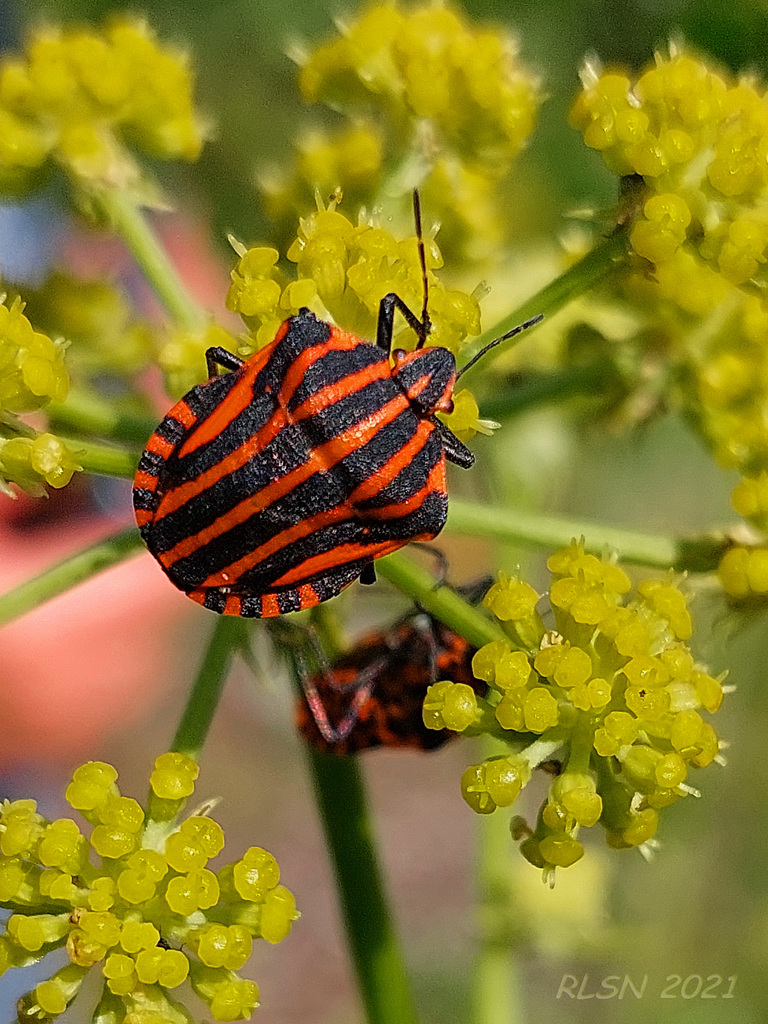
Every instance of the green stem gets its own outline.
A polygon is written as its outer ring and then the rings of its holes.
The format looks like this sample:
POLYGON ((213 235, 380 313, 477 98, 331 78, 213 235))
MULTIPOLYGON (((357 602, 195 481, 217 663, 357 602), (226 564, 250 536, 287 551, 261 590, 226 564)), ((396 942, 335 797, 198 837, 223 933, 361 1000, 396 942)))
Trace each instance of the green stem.
MULTIPOLYGON (((585 293, 613 272, 623 261, 629 251, 629 241, 626 231, 619 228, 568 269, 470 343, 462 347, 462 362, 466 363, 486 345, 521 323, 539 314, 550 316, 562 308, 573 299, 585 293)), ((519 335, 500 345, 494 352, 499 354, 518 342, 525 335, 519 335)), ((467 374, 468 378, 477 370, 474 366, 467 374)))
POLYGON ((38 607, 82 582, 138 553, 144 545, 136 528, 130 528, 94 544, 55 565, 37 576, 0 596, 0 626, 38 607))
MULTIPOLYGON (((515 925, 519 918, 515 912, 516 892, 510 865, 510 838, 508 817, 500 814, 479 815, 476 824, 476 862, 475 883, 477 892, 478 942, 477 958, 472 979, 472 1024, 513 1024, 524 1019, 521 1004, 521 977, 516 954, 521 948, 521 929, 515 925)), ((482 758, 501 752, 499 746, 483 739, 482 758)))
POLYGON ((392 923, 377 855, 364 786, 356 759, 311 751, 309 755, 317 800, 339 890, 347 935, 369 1024, 415 1024, 416 1018, 408 979, 398 941, 392 923))
POLYGON ((95 200, 128 247, 146 277, 169 312, 180 326, 190 331, 198 331, 205 327, 207 320, 206 314, 188 292, 142 209, 128 191, 116 189, 104 189, 95 194, 95 200))
POLYGON ((716 569, 720 559, 729 545, 728 539, 720 534, 705 534, 697 537, 685 538, 642 533, 578 520, 563 519, 477 504, 453 498, 449 505, 447 528, 453 532, 546 548, 559 548, 567 546, 573 538, 585 537, 585 551, 600 554, 606 546, 617 551, 623 560, 654 568, 672 568, 678 571, 707 572, 716 569))
POLYGON ((605 359, 583 365, 577 365, 549 372, 528 372, 519 380, 495 381, 492 390, 479 396, 482 416, 494 420, 501 420, 521 414, 531 409, 565 401, 581 396, 603 397, 621 385, 622 378, 615 365, 605 359))
POLYGON ((139 456, 134 453, 124 450, 66 437, 61 437, 72 453, 74 459, 86 473, 132 479, 135 474, 139 456))
MULTIPOLYGON (((308 747, 308 754, 317 803, 336 880, 348 942, 369 1024, 415 1024, 416 1019, 407 972, 387 901, 386 888, 377 856, 374 832, 368 809, 364 783, 357 758, 325 754, 308 747)), ((313 624, 326 656, 331 660, 340 653, 343 643, 334 616, 313 608, 313 624)), ((295 656, 293 644, 286 649, 291 666, 294 689, 299 695, 303 691, 302 674, 306 669, 295 656)))
MULTIPOLYGON (((242 619, 222 615, 217 617, 203 660, 189 694, 185 708, 170 749, 186 756, 199 763, 203 746, 219 703, 234 655, 243 642, 245 626, 242 619)), ((166 838, 175 827, 186 800, 171 800, 159 797, 150 786, 147 804, 147 816, 143 840, 147 848, 162 850, 166 838)))
POLYGON ((234 654, 242 642, 244 628, 243 619, 222 615, 217 617, 211 638, 197 676, 190 691, 186 706, 171 746, 172 750, 185 754, 197 762, 219 702, 234 654))
POLYGON ((121 412, 114 404, 86 390, 72 387, 63 403, 53 403, 45 409, 52 428, 95 436, 137 444, 143 446, 157 425, 157 418, 133 413, 121 412))
POLYGON ((376 562, 377 573, 415 601, 426 611, 458 633, 475 646, 479 647, 494 641, 507 639, 503 631, 478 608, 468 603, 451 588, 437 583, 432 575, 406 556, 398 552, 376 562))

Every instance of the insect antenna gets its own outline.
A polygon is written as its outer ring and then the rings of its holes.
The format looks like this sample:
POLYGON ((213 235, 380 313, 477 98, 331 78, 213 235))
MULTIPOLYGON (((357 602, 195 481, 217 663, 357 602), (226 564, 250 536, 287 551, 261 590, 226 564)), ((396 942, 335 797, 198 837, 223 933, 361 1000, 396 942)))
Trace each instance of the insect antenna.
POLYGON ((428 281, 425 249, 422 226, 420 199, 418 189, 413 190, 413 202, 414 220, 422 275, 423 291, 423 302, 421 318, 421 330, 416 348, 419 349, 423 347, 431 330, 431 323, 428 313, 428 281))
POLYGON ((456 375, 456 381, 491 349, 495 347, 505 340, 511 338, 537 324, 543 320, 544 314, 539 314, 518 325, 506 333, 495 339, 486 345, 459 370, 456 375))

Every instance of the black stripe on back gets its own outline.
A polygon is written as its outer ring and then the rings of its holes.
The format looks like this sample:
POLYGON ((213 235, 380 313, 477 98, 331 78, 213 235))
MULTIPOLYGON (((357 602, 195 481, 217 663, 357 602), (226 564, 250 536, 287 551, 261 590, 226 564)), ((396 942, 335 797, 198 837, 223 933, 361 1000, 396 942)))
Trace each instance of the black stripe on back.
MULTIPOLYGON (((201 583, 213 572, 223 569, 281 532, 308 517, 330 510, 343 503, 357 485, 383 466, 415 433, 419 422, 410 410, 406 410, 391 423, 380 429, 368 443, 349 455, 328 472, 314 474, 276 502, 208 543, 202 548, 177 562, 170 570, 174 577, 178 574, 189 588, 201 583)), ((153 538, 154 550, 166 551, 188 535, 182 528, 196 534, 204 524, 200 517, 210 519, 211 513, 198 498, 157 522, 153 538)), ((237 475, 233 475, 221 482, 221 486, 237 475)))
POLYGON ((322 357, 314 361, 308 368, 301 383, 290 400, 287 408, 293 411, 314 394, 331 384, 337 383, 350 374, 375 364, 388 362, 379 348, 362 341, 353 349, 332 349, 322 357))

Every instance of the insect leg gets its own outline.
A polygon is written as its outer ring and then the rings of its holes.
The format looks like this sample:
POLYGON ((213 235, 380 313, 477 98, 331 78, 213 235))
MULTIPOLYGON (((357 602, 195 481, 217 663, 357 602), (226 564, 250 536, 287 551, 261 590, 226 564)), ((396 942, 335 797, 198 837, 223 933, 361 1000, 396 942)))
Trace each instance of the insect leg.
POLYGON ((376 584, 376 573, 374 564, 371 562, 365 566, 359 578, 360 583, 366 585, 376 584))
POLYGON ((209 379, 218 375, 217 367, 221 366, 225 369, 232 371, 236 371, 244 365, 244 361, 237 356, 222 347, 217 346, 209 348, 206 352, 206 361, 208 376, 209 379))
POLYGON ((436 574, 435 579, 435 587, 445 586, 449 569, 449 562, 444 552, 440 549, 428 542, 418 541, 413 541, 410 545, 411 548, 416 547, 428 553, 435 561, 436 574))
MULTIPOLYGON (((333 726, 330 722, 322 698, 315 685, 305 657, 298 649, 295 654, 303 691, 312 716, 323 739, 330 744, 338 743, 348 736, 357 722, 362 708, 371 696, 377 678, 386 663, 383 658, 377 660, 360 672, 352 688, 353 694, 348 709, 337 725, 333 726)), ((317 639, 311 632, 306 635, 313 649, 313 653, 326 683, 333 688, 338 686, 331 667, 317 639)))
POLYGON ((387 353, 390 353, 393 333, 394 312, 397 307, 406 321, 416 334, 419 340, 418 348, 422 346, 431 330, 431 321, 426 313, 423 321, 416 316, 396 293, 389 293, 381 299, 377 323, 376 342, 377 346, 387 353))
POLYGON ((435 425, 441 438, 445 453, 447 459, 462 468, 470 468, 474 463, 475 459, 473 454, 455 435, 447 426, 433 417, 432 421, 435 425))
POLYGON ((428 281, 425 250, 422 226, 420 200, 418 190, 413 190, 413 205, 414 219, 423 286, 423 305, 421 318, 417 317, 405 304, 396 293, 387 293, 380 302, 377 330, 376 344, 388 354, 390 353, 393 333, 393 322, 395 308, 399 309, 406 321, 416 334, 418 338, 417 348, 423 348, 432 327, 428 312, 428 281))

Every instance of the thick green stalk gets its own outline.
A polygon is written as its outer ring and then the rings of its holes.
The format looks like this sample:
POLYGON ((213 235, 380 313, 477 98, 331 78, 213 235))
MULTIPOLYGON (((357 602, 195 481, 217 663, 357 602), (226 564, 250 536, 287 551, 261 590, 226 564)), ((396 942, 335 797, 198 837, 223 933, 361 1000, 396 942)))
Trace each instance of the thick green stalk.
POLYGON ((201 751, 220 699, 233 656, 243 640, 244 626, 243 620, 237 617, 221 615, 217 617, 211 638, 197 676, 190 691, 187 703, 170 749, 184 754, 198 762, 201 751))
POLYGON ((0 596, 0 626, 28 612, 86 580, 136 554, 143 549, 143 543, 137 529, 130 528, 96 543, 67 558, 33 578, 0 596))
MULTIPOLYGON (((376 839, 368 808, 364 782, 357 758, 331 755, 308 748, 308 756, 317 802, 337 885, 348 943, 355 967, 360 991, 369 1024, 415 1024, 415 1014, 408 975, 393 923, 376 848, 376 839)), ((343 642, 332 609, 322 606, 312 611, 312 622, 326 656, 332 660, 342 652, 343 642)), ((293 654, 293 645, 286 648, 291 661, 294 690, 302 692, 302 672, 307 670, 293 654)))
MULTIPOLYGON (((509 816, 498 813, 485 816, 478 814, 476 822, 476 859, 475 882, 477 891, 478 951, 472 978, 471 1003, 471 1024, 516 1024, 524 1019, 521 1003, 521 984, 517 953, 522 949, 521 929, 515 927, 515 886, 510 868, 510 859, 514 854, 509 829, 509 816)), ((486 757, 507 751, 483 737, 481 756, 486 757)))
POLYGON ((175 321, 182 327, 191 331, 198 331, 206 326, 206 314, 188 292, 140 206, 128 191, 116 189, 104 189, 95 194, 94 198, 116 231, 127 245, 138 265, 175 321))
POLYGON ((719 533, 688 538, 651 534, 577 520, 564 519, 468 502, 453 498, 450 502, 446 529, 453 532, 546 548, 566 547, 572 539, 585 538, 585 550, 599 555, 606 547, 616 550, 622 560, 650 567, 700 572, 714 571, 728 545, 728 540, 719 533))
POLYGON ((468 603, 452 589, 436 582, 435 577, 406 556, 398 552, 376 561, 377 573, 419 604, 423 609, 444 623, 475 646, 479 647, 494 641, 507 639, 501 629, 478 608, 468 603))
MULTIPOLYGON (((550 316, 609 276, 622 263, 629 250, 628 234, 622 229, 618 229, 588 253, 542 289, 462 348, 462 364, 466 364, 486 345, 525 321, 539 314, 550 316)), ((494 352, 499 354, 518 342, 525 335, 518 335, 506 342, 502 342, 494 352)), ((477 366, 467 372, 467 378, 476 372, 477 366)), ((487 365, 483 359, 480 365, 487 365)))
POLYGON ((313 752, 309 754, 317 800, 339 890, 346 931, 369 1024, 415 1024, 416 1018, 407 974, 387 903, 364 786, 356 758, 313 752))
POLYGON ((89 391, 72 387, 62 403, 53 403, 46 407, 49 422, 54 429, 92 435, 97 437, 133 443, 143 446, 157 425, 157 418, 119 410, 114 404, 89 391))
MULTIPOLYGON (((216 619, 211 637, 195 680, 191 687, 185 708, 170 749, 183 754, 199 763, 202 749, 220 700, 234 654, 243 641, 245 626, 241 618, 220 615, 216 619)), ((180 809, 179 804, 159 798, 151 787, 148 796, 145 842, 150 848, 162 848, 162 843, 175 826, 180 809)))
POLYGON ((480 401, 482 416, 492 420, 502 421, 506 418, 519 415, 527 411, 570 400, 577 397, 593 397, 603 398, 621 384, 621 376, 616 366, 607 360, 602 359, 585 365, 576 365, 548 372, 531 372, 508 384, 503 381, 485 382, 491 385, 480 401))
POLYGON ((136 471, 139 455, 126 450, 93 443, 89 441, 65 437, 61 437, 72 453, 74 459, 82 468, 85 472, 101 475, 132 479, 136 471))

